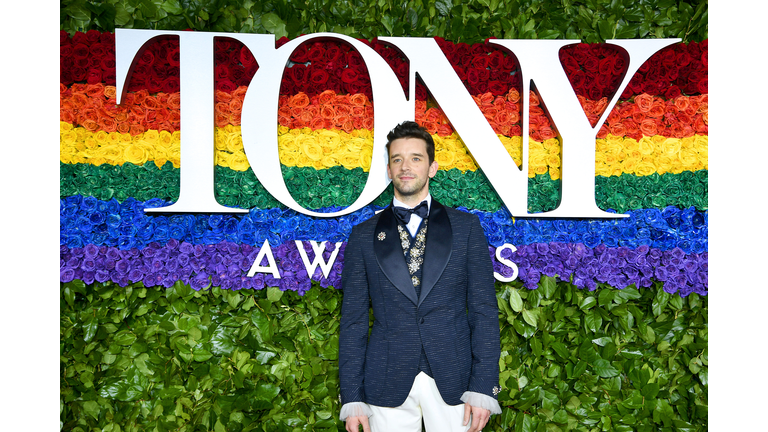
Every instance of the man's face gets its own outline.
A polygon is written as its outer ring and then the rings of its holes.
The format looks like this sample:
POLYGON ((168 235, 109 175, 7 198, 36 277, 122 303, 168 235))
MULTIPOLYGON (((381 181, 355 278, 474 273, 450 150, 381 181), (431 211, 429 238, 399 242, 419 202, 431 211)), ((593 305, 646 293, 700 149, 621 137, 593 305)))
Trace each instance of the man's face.
POLYGON ((428 190, 428 179, 434 177, 438 169, 438 165, 435 160, 430 164, 426 149, 426 142, 419 138, 402 138, 391 141, 389 151, 389 162, 387 168, 388 175, 393 181, 396 198, 405 203, 417 202, 426 197, 428 190))

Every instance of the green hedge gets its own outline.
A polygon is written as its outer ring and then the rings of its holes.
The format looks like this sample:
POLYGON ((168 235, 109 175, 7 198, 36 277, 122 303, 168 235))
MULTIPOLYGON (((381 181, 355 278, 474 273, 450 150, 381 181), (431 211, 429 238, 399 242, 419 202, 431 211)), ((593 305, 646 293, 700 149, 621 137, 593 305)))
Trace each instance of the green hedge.
MULTIPOLYGON (((257 431, 344 430, 338 418, 338 333, 342 291, 314 287, 303 297, 276 289, 231 291, 214 288, 197 292, 179 282, 171 288, 120 287, 109 283, 85 286, 80 280, 61 285, 61 413, 62 431, 257 431)), ((591 293, 544 276, 538 290, 527 291, 519 283, 497 284, 502 342, 500 402, 504 413, 493 417, 485 431, 598 431, 707 430, 707 298, 692 294, 686 298, 667 294, 661 288, 616 290, 605 286, 591 293)))
POLYGON ((580 39, 588 43, 603 42, 608 39, 680 37, 685 42, 705 40, 708 36, 708 9, 706 0, 508 0, 268 0, 264 1, 244 0, 60 0, 61 29, 71 33, 93 29, 112 32, 117 28, 181 30, 188 29, 211 31, 253 33, 268 33, 291 38, 317 32, 332 32, 369 39, 379 36, 409 36, 442 37, 453 42, 477 43, 491 37, 514 39, 580 39))

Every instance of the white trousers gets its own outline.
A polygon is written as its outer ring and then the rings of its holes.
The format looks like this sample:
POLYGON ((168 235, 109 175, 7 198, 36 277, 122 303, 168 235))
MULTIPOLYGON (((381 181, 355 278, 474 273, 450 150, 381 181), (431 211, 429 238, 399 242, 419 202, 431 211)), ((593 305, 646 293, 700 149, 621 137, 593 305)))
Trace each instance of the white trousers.
POLYGON ((433 379, 421 371, 415 379, 411 390, 405 402, 401 406, 392 408, 369 405, 373 413, 369 419, 371 432, 422 432, 422 417, 427 432, 465 432, 470 428, 471 420, 467 426, 463 426, 464 404, 451 406, 445 403, 440 394, 433 379))

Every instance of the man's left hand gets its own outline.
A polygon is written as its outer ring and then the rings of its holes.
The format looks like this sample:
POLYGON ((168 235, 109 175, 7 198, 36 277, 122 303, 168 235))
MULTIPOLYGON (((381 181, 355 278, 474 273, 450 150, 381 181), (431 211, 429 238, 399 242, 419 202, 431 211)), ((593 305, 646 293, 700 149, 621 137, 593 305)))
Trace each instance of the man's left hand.
POLYGON ((464 405, 465 408, 464 413, 464 420, 463 425, 466 426, 469 422, 471 413, 472 422, 470 427, 467 432, 479 432, 484 428, 488 421, 490 417, 490 410, 485 409, 478 407, 472 406, 466 403, 464 405))

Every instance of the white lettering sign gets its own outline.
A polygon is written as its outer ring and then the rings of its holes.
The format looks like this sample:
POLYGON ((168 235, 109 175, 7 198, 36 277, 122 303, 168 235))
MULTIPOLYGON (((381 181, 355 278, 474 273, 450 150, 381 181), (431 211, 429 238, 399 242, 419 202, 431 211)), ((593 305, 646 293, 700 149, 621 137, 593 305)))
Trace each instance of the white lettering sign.
POLYGON ((527 209, 529 102, 523 96, 523 170, 517 168, 433 38, 381 37, 381 41, 393 45, 405 54, 410 62, 410 87, 406 98, 394 73, 381 56, 365 44, 347 36, 330 33, 321 33, 299 37, 276 49, 273 35, 116 29, 117 102, 120 102, 131 66, 141 47, 155 37, 178 36, 180 45, 181 117, 181 176, 179 200, 170 206, 144 209, 148 212, 245 213, 246 209, 228 208, 216 202, 214 194, 213 134, 214 130, 213 91, 213 41, 216 36, 237 39, 250 49, 259 66, 244 98, 241 130, 245 151, 255 175, 268 192, 285 205, 298 212, 315 217, 334 217, 352 213, 370 203, 384 191, 390 180, 386 174, 386 135, 397 123, 415 118, 415 80, 418 73, 465 144, 506 207, 514 217, 540 217, 619 218, 627 215, 606 212, 598 208, 594 199, 595 177, 595 142, 596 134, 638 68, 654 53, 681 39, 613 40, 607 42, 625 50, 629 58, 628 69, 620 85, 597 124, 593 128, 584 113, 560 63, 558 53, 562 47, 580 42, 576 40, 495 40, 489 41, 515 54, 519 61, 523 77, 523 95, 528 95, 532 81, 546 106, 562 142, 562 184, 560 205, 550 212, 529 214, 527 209), (301 207, 289 193, 281 174, 277 142, 277 115, 280 83, 290 55, 300 44, 318 38, 333 38, 349 43, 359 52, 369 71, 375 104, 373 158, 365 187, 353 205, 337 212, 320 213, 301 207))

